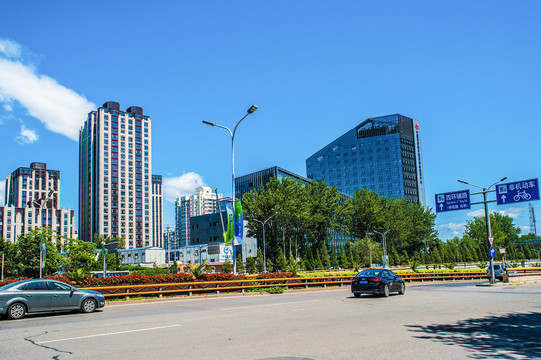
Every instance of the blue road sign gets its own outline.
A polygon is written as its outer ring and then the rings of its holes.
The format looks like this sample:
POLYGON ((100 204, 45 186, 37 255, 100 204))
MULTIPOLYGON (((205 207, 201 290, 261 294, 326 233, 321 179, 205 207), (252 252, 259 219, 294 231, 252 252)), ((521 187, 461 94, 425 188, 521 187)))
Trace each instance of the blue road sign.
POLYGON ((535 200, 540 200, 538 181, 538 179, 533 179, 513 182, 502 184, 496 185, 496 193, 497 205, 502 205, 519 202, 525 202, 535 200))
POLYGON ((470 201, 470 190, 460 190, 462 191, 449 192, 435 195, 436 205, 436 212, 442 212, 469 209, 471 208, 470 201))
POLYGON ((491 246, 489 249, 489 254, 491 258, 494 258, 495 256, 495 251, 494 247, 491 246))

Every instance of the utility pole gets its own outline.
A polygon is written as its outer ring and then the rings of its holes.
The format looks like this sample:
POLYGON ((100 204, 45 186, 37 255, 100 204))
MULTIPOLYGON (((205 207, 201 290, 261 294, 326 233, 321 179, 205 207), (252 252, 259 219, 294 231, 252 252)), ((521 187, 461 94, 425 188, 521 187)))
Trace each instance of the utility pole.
POLYGON ((166 260, 167 260, 167 264, 170 264, 171 253, 170 238, 171 233, 170 226, 169 224, 166 224, 166 234, 167 248, 168 250, 166 260))

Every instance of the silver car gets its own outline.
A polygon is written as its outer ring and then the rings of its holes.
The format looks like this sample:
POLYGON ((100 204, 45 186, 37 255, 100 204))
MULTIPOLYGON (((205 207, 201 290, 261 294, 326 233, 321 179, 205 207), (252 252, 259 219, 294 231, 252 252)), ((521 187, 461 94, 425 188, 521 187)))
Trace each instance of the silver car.
POLYGON ((105 305, 105 300, 104 295, 96 291, 84 290, 78 289, 70 285, 60 281, 45 279, 35 279, 31 280, 22 280, 0 287, 0 315, 5 315, 11 319, 19 319, 25 316, 26 313, 35 312, 43 312, 73 310, 78 310, 86 313, 90 313, 105 305))

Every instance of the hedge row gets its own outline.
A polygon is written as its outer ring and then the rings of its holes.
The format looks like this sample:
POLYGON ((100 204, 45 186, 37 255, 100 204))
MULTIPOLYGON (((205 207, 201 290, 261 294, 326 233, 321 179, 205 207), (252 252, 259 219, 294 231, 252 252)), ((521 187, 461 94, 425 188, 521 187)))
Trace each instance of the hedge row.
MULTIPOLYGON (((203 273, 200 279, 195 279, 192 275, 185 273, 177 273, 179 274, 155 275, 141 275, 137 274, 102 278, 88 278, 77 284, 73 282, 66 277, 45 277, 51 279, 62 281, 74 285, 85 287, 114 286, 147 284, 170 283, 174 283, 198 281, 215 281, 238 280, 244 280, 249 278, 245 275, 236 275, 228 273, 203 273)), ((259 274, 254 278, 259 279, 279 278, 294 277, 293 273, 286 272, 280 273, 265 273, 259 274)), ((27 279, 28 278, 20 278, 18 279, 6 280, 0 283, 0 287, 16 281, 27 279)), ((252 279, 255 277, 249 277, 252 279)))

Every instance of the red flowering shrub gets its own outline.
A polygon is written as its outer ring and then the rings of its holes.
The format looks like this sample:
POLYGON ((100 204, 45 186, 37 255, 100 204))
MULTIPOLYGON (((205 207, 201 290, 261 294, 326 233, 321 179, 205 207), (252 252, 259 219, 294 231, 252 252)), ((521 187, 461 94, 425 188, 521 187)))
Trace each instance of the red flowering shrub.
POLYGON ((14 282, 22 280, 25 280, 30 279, 25 277, 26 278, 11 279, 5 280, 1 282, 0 283, 0 287, 10 284, 14 282))
POLYGON ((158 275, 141 275, 137 274, 102 278, 88 278, 83 281, 81 285, 89 287, 106 286, 136 285, 143 284, 173 283, 182 282, 189 282, 194 280, 193 276, 183 273, 178 274, 158 275))
POLYGON ((275 273, 262 273, 257 275, 256 278, 259 279, 263 279, 280 278, 284 278, 297 277, 299 276, 295 276, 293 273, 289 272, 277 272, 275 273))
POLYGON ((68 278, 64 276, 56 276, 52 277, 44 277, 47 279, 55 280, 64 282, 69 284, 73 284, 73 282, 68 278))
POLYGON ((240 275, 236 275, 229 273, 206 273, 202 274, 200 279, 203 281, 216 281, 237 280, 243 280, 248 278, 246 277, 248 276, 239 274, 240 275))

